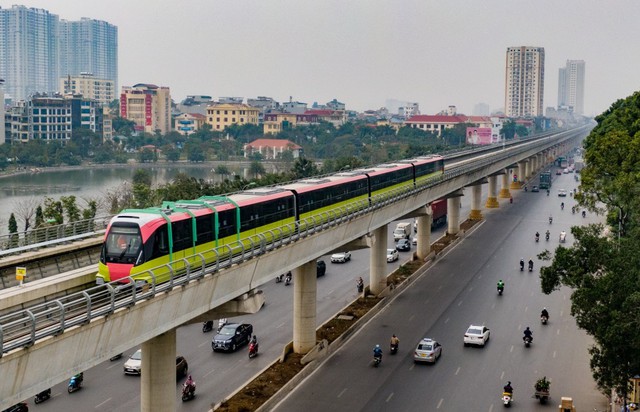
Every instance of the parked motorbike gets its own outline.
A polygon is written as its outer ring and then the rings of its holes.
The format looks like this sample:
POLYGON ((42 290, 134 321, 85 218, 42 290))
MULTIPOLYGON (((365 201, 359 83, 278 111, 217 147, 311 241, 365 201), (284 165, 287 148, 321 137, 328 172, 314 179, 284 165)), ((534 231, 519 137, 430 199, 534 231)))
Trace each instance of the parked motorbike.
POLYGON ((51 397, 51 389, 49 388, 35 395, 34 401, 35 405, 45 401, 51 397))
POLYGON ((213 330, 213 320, 208 320, 204 322, 203 323, 202 332, 204 333, 211 332, 209 331, 213 330))
POLYGON ((186 382, 183 384, 182 395, 182 400, 183 402, 188 401, 194 398, 195 397, 195 393, 196 387, 195 382, 190 385, 189 386, 186 382))
POLYGON ((72 376, 68 384, 68 393, 72 393, 76 391, 81 389, 83 382, 83 373, 81 373, 77 375, 72 376))
POLYGON ((503 392, 502 399, 503 403, 505 407, 509 407, 511 406, 512 398, 512 394, 507 392, 503 392))
POLYGON ((259 346, 257 342, 253 342, 252 340, 249 345, 249 351, 248 356, 250 359, 258 355, 258 348, 259 346))
POLYGON ((523 339, 524 341, 525 347, 529 348, 532 342, 532 337, 528 336, 525 336, 523 339))

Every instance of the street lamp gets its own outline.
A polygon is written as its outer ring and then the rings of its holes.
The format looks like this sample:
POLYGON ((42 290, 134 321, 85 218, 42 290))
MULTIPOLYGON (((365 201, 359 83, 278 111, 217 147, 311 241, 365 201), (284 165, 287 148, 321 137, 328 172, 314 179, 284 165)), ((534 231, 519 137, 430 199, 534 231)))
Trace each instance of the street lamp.
POLYGON ((251 182, 246 185, 244 185, 241 189, 241 191, 244 191, 249 188, 255 187, 257 184, 255 182, 251 182))

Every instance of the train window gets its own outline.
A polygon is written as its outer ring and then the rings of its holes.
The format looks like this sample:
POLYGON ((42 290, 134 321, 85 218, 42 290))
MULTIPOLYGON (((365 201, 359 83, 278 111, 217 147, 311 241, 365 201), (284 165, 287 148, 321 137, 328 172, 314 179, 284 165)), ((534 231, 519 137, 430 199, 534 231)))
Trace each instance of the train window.
POLYGON ((218 238, 223 238, 236 235, 236 209, 220 211, 218 214, 219 229, 218 227, 218 238))
POLYGON ((173 251, 175 252, 187 249, 193 246, 192 223, 192 219, 190 218, 185 220, 174 222, 172 224, 173 251))
POLYGON ((197 240, 196 244, 198 245, 214 241, 214 214, 212 213, 207 215, 196 217, 196 224, 197 240))
POLYGON ((147 246, 152 252, 146 255, 151 255, 150 259, 155 259, 167 255, 169 252, 169 246, 167 232, 167 225, 162 225, 152 235, 147 243, 147 246))

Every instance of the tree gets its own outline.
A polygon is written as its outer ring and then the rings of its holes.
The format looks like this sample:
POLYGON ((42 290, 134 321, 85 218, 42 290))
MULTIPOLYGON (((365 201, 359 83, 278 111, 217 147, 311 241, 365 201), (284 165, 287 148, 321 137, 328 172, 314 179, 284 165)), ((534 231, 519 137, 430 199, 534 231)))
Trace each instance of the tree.
POLYGON ((141 184, 150 187, 152 184, 152 178, 151 174, 148 170, 142 169, 136 169, 136 170, 132 179, 134 185, 137 184, 141 184))
POLYGON ((265 172, 265 168, 259 161, 255 160, 251 162, 249 169, 249 173, 256 178, 260 175, 263 175, 265 172))
POLYGON ((31 220, 34 216, 39 206, 39 200, 34 197, 28 199, 15 204, 14 202, 13 209, 16 215, 24 222, 24 233, 31 227, 31 220))
POLYGON ((64 215, 63 217, 64 209, 61 201, 56 201, 52 198, 46 197, 44 203, 45 207, 43 213, 44 217, 48 220, 53 220, 55 224, 62 224, 64 221, 64 215))
POLYGON ((165 156, 168 161, 175 162, 179 160, 180 159, 180 155, 181 153, 179 149, 175 148, 171 148, 164 151, 165 152, 165 156))
POLYGON ((72 195, 70 196, 64 196, 60 197, 60 202, 64 211, 65 211, 68 218, 68 222, 75 222, 79 220, 81 215, 81 212, 76 202, 76 197, 72 195))
POLYGON ((146 163, 153 162, 154 160, 154 156, 155 150, 152 150, 148 148, 144 148, 141 152, 138 153, 138 158, 141 163, 146 163))
POLYGON ((9 241, 9 247, 17 247, 19 243, 19 239, 17 222, 15 217, 13 213, 11 213, 8 223, 8 228, 10 236, 9 241))
POLYGON ((294 179, 299 179, 313 176, 319 174, 318 170, 315 164, 309 160, 303 157, 296 159, 292 169, 292 174, 294 179))
POLYGON ((36 210, 35 221, 35 228, 41 227, 44 223, 44 219, 43 210, 41 205, 38 205, 36 210))

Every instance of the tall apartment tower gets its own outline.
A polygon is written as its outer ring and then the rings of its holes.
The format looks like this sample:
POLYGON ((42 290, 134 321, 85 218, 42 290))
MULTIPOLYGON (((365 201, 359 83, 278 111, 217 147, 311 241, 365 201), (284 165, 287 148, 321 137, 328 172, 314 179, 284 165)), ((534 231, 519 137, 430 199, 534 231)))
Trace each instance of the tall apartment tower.
POLYGON ((520 47, 511 47, 507 48, 506 63, 505 90, 505 113, 507 117, 532 117, 543 116, 544 84, 544 69, 545 53, 543 47, 537 47, 524 46, 520 47))
POLYGON ((61 20, 59 25, 60 41, 60 77, 76 77, 88 72, 98 79, 113 81, 115 90, 117 90, 118 72, 118 32, 117 27, 107 22, 83 17, 80 21, 71 21, 61 20))
POLYGON ((0 9, 0 77, 5 80, 5 91, 14 101, 27 99, 36 92, 56 92, 58 88, 59 67, 58 27, 59 19, 57 15, 49 13, 47 10, 15 5, 10 9, 0 9))
POLYGON ((5 143, 5 118, 4 101, 4 97, 3 86, 4 80, 0 78, 0 145, 1 145, 5 143))
POLYGON ((584 90, 585 68, 585 62, 582 60, 567 60, 566 66, 559 69, 558 94, 558 107, 568 107, 573 108, 574 113, 582 115, 584 112, 584 90))

